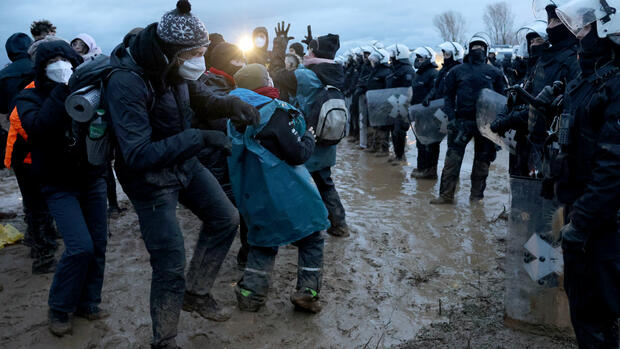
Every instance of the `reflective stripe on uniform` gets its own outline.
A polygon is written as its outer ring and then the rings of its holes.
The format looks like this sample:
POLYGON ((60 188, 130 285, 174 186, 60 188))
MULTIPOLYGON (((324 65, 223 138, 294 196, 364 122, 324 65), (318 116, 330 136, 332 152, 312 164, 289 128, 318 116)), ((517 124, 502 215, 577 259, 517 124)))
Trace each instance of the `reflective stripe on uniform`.
POLYGON ((267 276, 268 274, 267 272, 246 267, 245 270, 245 272, 248 272, 267 276))
POLYGON ((321 271, 321 268, 313 268, 305 267, 301 267, 301 270, 306 271, 314 272, 318 272, 321 271))

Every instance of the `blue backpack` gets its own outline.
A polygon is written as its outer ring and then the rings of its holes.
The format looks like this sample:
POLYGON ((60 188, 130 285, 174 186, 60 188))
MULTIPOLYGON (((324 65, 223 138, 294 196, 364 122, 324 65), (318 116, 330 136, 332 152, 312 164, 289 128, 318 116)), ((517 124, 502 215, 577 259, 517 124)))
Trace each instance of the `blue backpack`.
POLYGON ((248 241, 251 246, 272 247, 286 245, 300 240, 316 232, 329 228, 328 214, 317 188, 305 166, 292 166, 277 157, 257 142, 255 138, 267 124, 277 109, 284 110, 293 116, 295 127, 300 135, 305 133, 306 125, 303 117, 299 111, 287 103, 265 97, 244 89, 236 89, 229 94, 239 97, 246 102, 260 108, 261 122, 256 126, 249 126, 243 134, 239 133, 229 121, 228 126, 228 134, 232 142, 232 154, 228 160, 233 191, 238 208, 248 226, 248 241))

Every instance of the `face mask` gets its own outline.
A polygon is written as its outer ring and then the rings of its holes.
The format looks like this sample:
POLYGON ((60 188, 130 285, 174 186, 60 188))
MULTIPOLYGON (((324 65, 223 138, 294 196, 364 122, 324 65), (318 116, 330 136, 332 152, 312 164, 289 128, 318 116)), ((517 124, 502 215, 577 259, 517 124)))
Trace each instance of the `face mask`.
POLYGON ((481 64, 485 62, 485 51, 481 49, 473 49, 475 50, 471 50, 469 54, 469 58, 470 62, 474 63, 481 64))
POLYGON ((530 57, 534 59, 541 57, 545 49, 547 49, 549 45, 546 43, 544 44, 532 46, 530 48, 530 57))
POLYGON ((206 67, 204 57, 200 56, 199 57, 195 57, 185 61, 183 63, 178 70, 179 76, 186 80, 195 81, 199 79, 202 74, 206 71, 206 67))
POLYGON ((563 41, 571 36, 572 34, 563 24, 557 26, 553 28, 547 28, 546 30, 548 34, 548 39, 549 41, 552 45, 557 44, 563 41))
POLYGON ((67 84, 73 72, 71 63, 64 61, 58 61, 48 65, 46 68, 46 74, 49 79, 53 81, 58 83, 67 84))
POLYGON ((264 36, 260 35, 255 38, 255 46, 259 48, 263 48, 264 47, 266 43, 266 39, 264 36))

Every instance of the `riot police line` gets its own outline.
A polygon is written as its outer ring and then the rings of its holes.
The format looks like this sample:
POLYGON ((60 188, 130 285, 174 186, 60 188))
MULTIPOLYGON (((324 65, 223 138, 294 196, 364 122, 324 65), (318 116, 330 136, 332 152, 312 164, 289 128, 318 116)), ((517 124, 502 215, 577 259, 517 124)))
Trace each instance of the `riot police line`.
POLYGON ((470 201, 477 202, 483 198, 490 166, 500 148, 509 151, 509 170, 512 202, 509 233, 514 235, 509 249, 514 251, 522 273, 528 276, 530 285, 507 290, 507 295, 518 297, 555 289, 567 293, 570 310, 570 319, 580 348, 618 348, 618 319, 620 315, 620 103, 618 98, 620 81, 620 17, 616 14, 620 1, 601 0, 546 1, 536 0, 533 5, 537 21, 518 29, 517 36, 522 47, 510 65, 499 65, 489 58, 493 43, 485 33, 476 33, 464 47, 455 42, 445 42, 439 45, 442 57, 438 60, 433 48, 425 46, 411 50, 402 43, 386 47, 378 41, 350 50, 338 59, 345 65, 345 93, 351 116, 349 141, 377 157, 388 157, 390 134, 394 153, 387 161, 393 165, 407 163, 404 147, 407 130, 412 127, 417 151, 417 166, 410 175, 417 179, 436 179, 440 144, 447 136, 448 144, 438 197, 429 203, 438 205, 452 204, 465 149, 472 138, 475 142, 470 201), (444 61, 440 70, 436 61, 444 61))

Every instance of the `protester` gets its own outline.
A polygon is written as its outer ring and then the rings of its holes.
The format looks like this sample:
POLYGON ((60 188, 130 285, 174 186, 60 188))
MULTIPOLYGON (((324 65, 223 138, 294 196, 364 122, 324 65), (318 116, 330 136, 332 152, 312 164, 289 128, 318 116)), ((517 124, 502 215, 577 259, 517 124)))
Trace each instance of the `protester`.
POLYGON ((65 41, 55 41, 41 44, 38 49, 35 64, 35 87, 21 92, 16 99, 16 107, 32 148, 32 170, 42 186, 42 191, 64 241, 65 250, 58 264, 50 290, 49 299, 49 327, 54 335, 61 336, 73 332, 69 313, 92 320, 102 319, 110 314, 99 307, 103 282, 107 239, 106 188, 102 168, 89 165, 86 156, 84 129, 73 124, 65 109, 64 102, 69 93, 67 83, 73 69, 83 61, 65 41))
POLYGON ((150 261, 153 271, 151 286, 151 314, 153 325, 153 348, 176 348, 177 326, 181 308, 216 321, 225 321, 230 315, 220 307, 210 294, 211 287, 235 236, 239 223, 238 213, 212 174, 195 157, 206 147, 230 149, 230 141, 221 131, 190 129, 192 117, 202 120, 230 117, 235 124, 240 126, 257 123, 259 116, 257 109, 235 97, 213 94, 198 80, 206 70, 204 56, 209 40, 206 28, 202 21, 191 13, 191 4, 182 0, 177 3, 177 8, 165 14, 159 23, 153 23, 136 35, 127 37, 112 53, 111 65, 122 69, 113 73, 108 82, 106 98, 108 103, 120 154, 115 164, 120 183, 131 201, 138 216, 143 239, 151 257, 150 261), (203 223, 186 280, 184 273, 185 265, 184 239, 176 218, 176 209, 178 202, 190 209, 203 223))
MULTIPOLYGON (((310 185, 310 173, 302 165, 311 157, 315 146, 315 139, 312 128, 306 130, 306 124, 300 112, 292 106, 277 100, 279 93, 264 66, 257 64, 251 64, 238 71, 235 77, 239 88, 230 93, 259 108, 262 122, 256 127, 247 128, 244 136, 230 127, 230 136, 235 144, 231 161, 231 171, 238 170, 233 175, 233 186, 240 210, 249 225, 248 239, 251 244, 246 268, 243 277, 235 288, 239 309, 246 311, 257 311, 265 304, 278 247, 290 243, 299 248, 298 271, 296 291, 290 299, 297 308, 314 313, 320 312, 319 294, 321 289, 323 256, 323 239, 320 231, 328 227, 327 212, 316 187, 310 185), (257 207, 249 197, 271 196, 272 205, 280 209, 269 212, 271 206, 257 207), (252 167, 259 163, 274 164, 266 167, 252 167), (290 182, 283 182, 275 178, 286 178, 290 182), (264 148, 269 152, 261 152, 264 148)), ((258 202, 267 202, 262 198, 258 202)))
MULTIPOLYGON (((344 74, 343 67, 334 61, 335 55, 340 46, 339 36, 332 34, 312 38, 310 32, 306 39, 310 42, 308 52, 304 59, 303 66, 294 71, 287 71, 285 65, 285 51, 289 40, 288 33, 283 24, 277 28, 271 65, 271 76, 277 85, 289 88, 294 94, 301 111, 307 118, 314 113, 310 112, 314 106, 316 95, 327 84, 343 90, 344 74)), ((337 145, 327 145, 317 144, 312 156, 305 164, 318 188, 329 214, 331 226, 327 231, 331 236, 344 237, 351 235, 346 221, 345 212, 331 175, 331 169, 336 163, 337 145)))
POLYGON ((31 33, 35 40, 30 46, 28 53, 34 63, 36 56, 36 52, 39 45, 45 42, 52 41, 63 40, 63 39, 56 37, 56 27, 52 23, 47 20, 34 21, 30 28, 31 33))
POLYGON ((28 48, 32 41, 26 34, 18 33, 11 36, 6 42, 7 55, 13 62, 0 72, 0 114, 10 114, 10 128, 5 143, 7 151, 2 154, 4 167, 13 169, 22 195, 22 201, 27 227, 23 244, 30 246, 33 260, 32 269, 33 274, 42 274, 54 272, 56 261, 54 254, 57 248, 56 238, 58 234, 56 230, 44 196, 41 191, 41 185, 38 179, 33 175, 32 168, 31 146, 28 141, 28 135, 22 126, 19 114, 14 108, 14 99, 20 91, 28 86, 32 88, 35 77, 34 65, 27 52, 28 48))
POLYGON ((102 54, 102 50, 98 47, 94 39, 89 35, 85 33, 82 33, 72 40, 71 43, 72 48, 86 61, 95 57, 98 55, 102 54))

